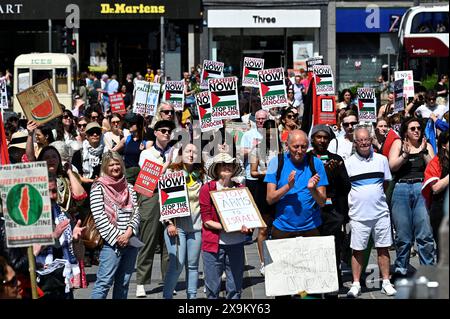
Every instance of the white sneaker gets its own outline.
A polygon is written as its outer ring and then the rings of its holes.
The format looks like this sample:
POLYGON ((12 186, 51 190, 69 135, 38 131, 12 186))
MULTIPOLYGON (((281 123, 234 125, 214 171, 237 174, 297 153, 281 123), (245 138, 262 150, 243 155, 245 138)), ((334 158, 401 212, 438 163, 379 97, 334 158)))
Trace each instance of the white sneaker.
POLYGON ((350 289, 347 293, 347 297, 350 298, 357 298, 360 294, 361 296, 361 286, 358 284, 353 283, 350 289))
POLYGON ((221 276, 221 278, 224 282, 226 279, 226 274, 224 271, 221 276))
POLYGON ((146 295, 145 286, 143 285, 137 285, 136 288, 136 297, 141 298, 148 296, 146 295))
POLYGON ((381 293, 383 293, 387 295, 388 296, 395 296, 397 292, 393 285, 394 284, 388 283, 383 283, 382 286, 381 293))
POLYGON ((260 272, 260 273, 264 278, 265 274, 265 268, 264 263, 261 263, 260 272))

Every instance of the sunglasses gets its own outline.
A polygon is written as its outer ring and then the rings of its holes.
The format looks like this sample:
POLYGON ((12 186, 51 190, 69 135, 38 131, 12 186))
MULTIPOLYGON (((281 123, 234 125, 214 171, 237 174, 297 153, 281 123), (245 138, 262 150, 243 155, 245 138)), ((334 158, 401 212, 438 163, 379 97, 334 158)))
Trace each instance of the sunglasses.
POLYGON ((98 116, 91 116, 92 121, 93 120, 98 119, 98 116))
POLYGON ((421 131, 421 127, 419 126, 413 126, 415 127, 410 127, 409 129, 410 131, 415 132, 417 129, 417 131, 421 131))
POLYGON ((101 135, 101 131, 99 130, 92 130, 90 131, 88 132, 90 133, 86 133, 90 136, 96 135, 99 136, 101 135))
POLYGON ((343 123, 343 127, 349 127, 350 125, 354 126, 358 124, 358 122, 345 122, 347 123, 343 123))
POLYGON ((63 119, 71 119, 73 118, 68 115, 63 115, 63 119))
POLYGON ((119 121, 111 121, 111 124, 118 124, 121 122, 119 121))
POLYGON ((159 129, 158 131, 162 133, 163 134, 168 134, 166 133, 171 134, 172 130, 168 129, 159 129))
POLYGON ((167 115, 172 114, 173 116, 174 112, 173 110, 162 110, 159 112, 166 114, 167 115))
POLYGON ((1 285, 4 286, 16 287, 18 283, 18 281, 16 275, 12 278, 12 279, 8 281, 4 280, 2 281, 1 285))
POLYGON ((87 122, 86 124, 78 124, 77 127, 80 128, 85 128, 87 126, 87 122))
POLYGON ((288 117, 287 118, 291 120, 293 119, 297 119, 298 118, 298 114, 290 114, 286 116, 288 117))

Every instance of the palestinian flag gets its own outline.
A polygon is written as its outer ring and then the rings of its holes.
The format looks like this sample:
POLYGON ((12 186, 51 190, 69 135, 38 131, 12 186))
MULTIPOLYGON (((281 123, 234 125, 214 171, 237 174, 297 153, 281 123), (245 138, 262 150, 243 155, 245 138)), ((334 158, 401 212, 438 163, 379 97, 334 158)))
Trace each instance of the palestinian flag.
POLYGON ((187 202, 185 187, 184 183, 183 185, 163 189, 165 190, 160 190, 160 195, 161 205, 167 205, 176 203, 180 203, 187 202))

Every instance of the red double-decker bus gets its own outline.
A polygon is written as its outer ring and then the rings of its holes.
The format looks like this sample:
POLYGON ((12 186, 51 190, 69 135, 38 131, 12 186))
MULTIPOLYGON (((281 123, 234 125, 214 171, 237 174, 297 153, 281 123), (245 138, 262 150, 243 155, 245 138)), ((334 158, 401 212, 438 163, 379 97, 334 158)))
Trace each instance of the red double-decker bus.
POLYGON ((443 73, 448 73, 449 41, 449 4, 444 5, 424 5, 413 7, 407 10, 402 19, 399 30, 399 45, 398 68, 401 70, 413 70, 415 80, 424 80, 428 75, 443 73))

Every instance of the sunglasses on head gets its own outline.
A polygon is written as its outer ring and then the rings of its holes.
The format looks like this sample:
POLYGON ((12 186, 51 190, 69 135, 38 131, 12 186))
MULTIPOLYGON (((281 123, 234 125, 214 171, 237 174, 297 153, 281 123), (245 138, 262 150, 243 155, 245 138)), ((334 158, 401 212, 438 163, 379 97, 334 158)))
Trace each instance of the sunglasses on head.
POLYGON ((165 133, 171 134, 172 130, 170 129, 163 129, 165 128, 157 130, 163 134, 167 134, 165 133))
POLYGON ((85 128, 87 126, 87 122, 86 124, 80 124, 76 125, 79 127, 77 128, 83 128, 81 127, 85 128))
POLYGON ((18 283, 18 282, 16 274, 12 279, 8 281, 4 280, 1 283, 2 286, 5 286, 16 287, 18 283))
POLYGON ((166 114, 166 115, 173 114, 174 114, 174 111, 172 110, 162 110, 159 112, 166 114))
POLYGON ((349 127, 350 125, 354 126, 358 124, 358 122, 345 122, 347 123, 343 123, 343 127, 349 127))
POLYGON ((419 126, 412 126, 414 127, 410 127, 409 130, 413 132, 417 130, 417 131, 421 131, 421 127, 419 126))

